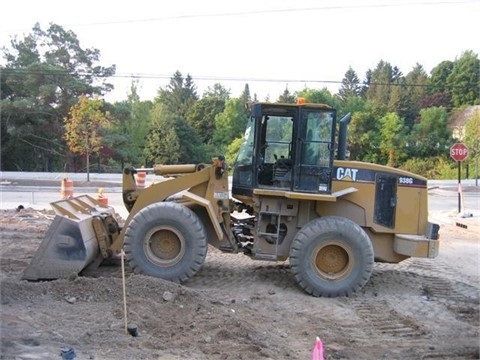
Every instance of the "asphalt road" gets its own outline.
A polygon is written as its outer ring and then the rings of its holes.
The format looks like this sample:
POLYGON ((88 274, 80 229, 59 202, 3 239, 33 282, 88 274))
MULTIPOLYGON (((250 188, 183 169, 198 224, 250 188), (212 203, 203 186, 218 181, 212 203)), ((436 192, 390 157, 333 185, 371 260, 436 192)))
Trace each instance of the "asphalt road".
MULTIPOLYGON (((20 187, 10 186, 0 186, 1 191, 0 196, 0 209, 14 209, 21 205, 25 207, 30 207, 38 210, 47 209, 51 209, 50 203, 61 200, 60 185, 56 191, 50 188, 46 189, 36 188, 20 187)), ((104 196, 108 197, 108 202, 122 218, 126 219, 128 212, 124 206, 121 191, 121 187, 116 188, 104 188, 104 196)), ((95 198, 97 197, 98 189, 94 188, 83 188, 74 188, 74 196, 87 194, 95 198)))
MULTIPOLYGON (((85 173, 68 174, 60 173, 5 172, 0 172, 0 209, 13 209, 21 205, 38 209, 50 209, 50 203, 61 200, 60 189, 60 181, 66 175, 74 181, 85 181, 87 177, 85 173), (19 179, 26 180, 33 180, 37 179, 46 180, 59 180, 58 188, 52 187, 30 186, 17 186, 10 184, 19 179)), ((480 188, 476 184, 475 180, 462 180, 462 191, 459 203, 458 184, 458 180, 433 180, 428 182, 429 190, 429 212, 436 217, 451 217, 457 215, 461 217, 467 215, 476 218, 480 217, 480 188), (457 212, 460 204, 461 212, 457 212)), ((128 217, 128 213, 124 206, 121 191, 122 174, 102 174, 90 173, 90 181, 105 181, 118 184, 118 186, 104 188, 104 194, 109 200, 109 204, 124 218, 128 217)), ((98 188, 92 187, 76 187, 74 191, 74 196, 86 194, 96 197, 98 188)), ((154 174, 148 174, 146 184, 159 179, 154 174)))

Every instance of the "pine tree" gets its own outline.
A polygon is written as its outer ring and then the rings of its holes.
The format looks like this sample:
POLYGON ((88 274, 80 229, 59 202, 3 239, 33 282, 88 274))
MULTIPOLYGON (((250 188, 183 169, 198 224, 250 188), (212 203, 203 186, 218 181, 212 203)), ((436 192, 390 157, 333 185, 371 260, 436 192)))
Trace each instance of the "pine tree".
POLYGON ((356 73, 350 66, 342 80, 342 84, 339 90, 338 95, 344 105, 348 100, 349 98, 359 96, 361 93, 361 89, 360 82, 356 73))

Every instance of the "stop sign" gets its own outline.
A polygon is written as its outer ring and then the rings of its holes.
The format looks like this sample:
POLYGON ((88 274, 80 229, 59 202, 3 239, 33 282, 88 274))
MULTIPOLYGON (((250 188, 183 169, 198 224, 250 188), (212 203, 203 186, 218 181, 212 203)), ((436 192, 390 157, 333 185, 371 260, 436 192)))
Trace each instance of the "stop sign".
POLYGON ((450 155, 455 161, 459 161, 460 162, 464 160, 468 157, 468 148, 465 144, 461 143, 457 143, 453 145, 452 145, 450 149, 450 155))

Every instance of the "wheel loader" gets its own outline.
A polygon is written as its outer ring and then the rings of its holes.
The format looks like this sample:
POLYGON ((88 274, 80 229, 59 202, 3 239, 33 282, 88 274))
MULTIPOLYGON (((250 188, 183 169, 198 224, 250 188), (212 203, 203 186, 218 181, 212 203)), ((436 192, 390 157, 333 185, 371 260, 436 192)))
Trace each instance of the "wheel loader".
POLYGON ((100 265, 103 261, 117 257, 123 251, 130 266, 135 272, 181 283, 195 275, 204 263, 209 245, 229 253, 242 253, 256 260, 289 262, 293 276, 299 285, 308 295, 329 297, 347 296, 360 289, 368 282, 375 262, 398 263, 410 257, 435 258, 439 250, 439 226, 428 221, 427 179, 412 173, 381 165, 347 160, 346 139, 350 113, 337 122, 336 110, 326 105, 306 103, 300 100, 297 104, 252 103, 250 117, 229 185, 228 167, 223 156, 214 157, 209 164, 156 165, 148 169, 125 168, 123 172, 123 199, 129 214, 123 226, 119 225, 112 208, 103 206, 87 195, 51 203, 57 215, 40 247, 23 275, 23 279, 34 280, 61 278, 100 265), (136 187, 135 176, 138 170, 152 172, 163 179, 145 188, 136 187))

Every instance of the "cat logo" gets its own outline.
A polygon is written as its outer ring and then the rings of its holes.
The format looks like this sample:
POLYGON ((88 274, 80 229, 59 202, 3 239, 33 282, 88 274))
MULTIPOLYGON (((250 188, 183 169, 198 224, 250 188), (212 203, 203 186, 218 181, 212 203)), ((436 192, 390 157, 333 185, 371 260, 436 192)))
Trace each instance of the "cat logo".
POLYGON ((358 169, 349 168, 345 168, 339 167, 338 169, 337 167, 337 172, 336 176, 337 180, 350 181, 356 181, 356 180, 358 169))

